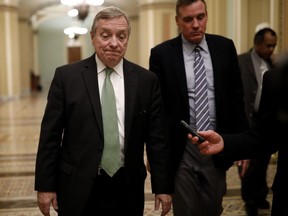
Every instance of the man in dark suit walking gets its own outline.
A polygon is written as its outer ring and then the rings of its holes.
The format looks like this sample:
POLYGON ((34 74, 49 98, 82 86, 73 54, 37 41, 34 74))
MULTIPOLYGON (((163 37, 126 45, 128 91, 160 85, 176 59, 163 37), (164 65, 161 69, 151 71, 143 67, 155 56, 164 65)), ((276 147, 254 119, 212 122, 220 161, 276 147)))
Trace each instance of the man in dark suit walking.
POLYGON ((198 119, 197 111, 200 106, 196 106, 197 93, 202 90, 196 91, 196 81, 194 72, 200 68, 194 68, 195 57, 197 52, 197 56, 202 56, 205 67, 201 66, 202 70, 207 71, 205 75, 207 84, 209 115, 209 125, 205 129, 212 129, 228 133, 239 132, 247 128, 248 124, 246 119, 244 110, 243 91, 238 63, 236 50, 232 40, 216 35, 206 34, 207 13, 206 2, 203 0, 178 0, 176 4, 176 22, 181 34, 177 37, 162 43, 151 49, 150 62, 150 70, 158 75, 160 80, 162 96, 164 100, 165 110, 169 128, 173 155, 173 168, 175 176, 175 193, 173 196, 173 211, 175 216, 219 216, 222 212, 222 199, 226 191, 226 171, 233 163, 229 161, 224 161, 219 157, 202 156, 196 147, 191 145, 187 145, 187 131, 179 125, 181 120, 188 122, 195 130, 199 130, 197 123, 202 121, 198 119))
POLYGON ((222 134, 220 135, 212 130, 208 131, 198 132, 207 140, 201 144, 198 143, 198 138, 192 138, 191 142, 198 145, 197 146, 202 154, 207 155, 215 154, 221 152, 222 156, 230 158, 235 160, 252 158, 255 159, 262 155, 266 155, 276 150, 278 151, 277 170, 273 183, 272 189, 273 193, 273 199, 272 203, 271 216, 288 216, 288 207, 287 209, 288 196, 284 196, 288 193, 288 174, 287 170, 288 166, 288 143, 287 139, 288 125, 288 53, 286 52, 275 68, 265 73, 263 79, 263 86, 259 109, 255 120, 256 126, 251 130, 244 133, 230 134, 222 134))
MULTIPOLYGON (((254 38, 254 45, 252 49, 247 52, 240 55, 238 57, 244 91, 244 97, 246 114, 248 118, 251 127, 253 128, 255 124, 254 119, 257 114, 261 96, 262 86, 262 79, 265 72, 272 69, 274 65, 273 64, 272 55, 277 44, 277 35, 275 31, 270 28, 264 28, 256 32, 254 38)), ((245 203, 246 212, 248 216, 254 216, 258 215, 258 207, 264 209, 269 209, 270 205, 266 198, 269 190, 267 185, 266 174, 271 155, 268 154, 256 159, 251 159, 247 170, 241 169, 243 172, 240 173, 242 188, 241 186, 242 198, 245 203)))
POLYGON ((152 190, 155 195, 155 208, 159 209, 162 205, 162 216, 166 215, 171 207, 172 179, 170 175, 170 153, 166 133, 159 82, 156 75, 124 58, 131 28, 127 16, 120 9, 113 7, 103 8, 95 17, 91 31, 91 40, 96 52, 91 57, 76 63, 57 68, 48 95, 48 101, 42 123, 36 165, 35 188, 38 192, 38 205, 43 215, 50 216, 50 204, 57 211, 60 216, 117 215, 143 216, 144 204, 144 184, 146 176, 146 169, 144 161, 144 144, 146 143, 147 156, 150 162, 152 190), (105 113, 113 107, 115 119, 112 113, 105 113), (110 107, 102 108, 110 100, 110 107), (111 148, 110 152, 106 158, 107 148, 111 148), (110 97, 104 96, 109 92, 110 97), (106 131, 110 131, 107 137, 106 131), (115 156, 110 156, 114 152, 115 156))

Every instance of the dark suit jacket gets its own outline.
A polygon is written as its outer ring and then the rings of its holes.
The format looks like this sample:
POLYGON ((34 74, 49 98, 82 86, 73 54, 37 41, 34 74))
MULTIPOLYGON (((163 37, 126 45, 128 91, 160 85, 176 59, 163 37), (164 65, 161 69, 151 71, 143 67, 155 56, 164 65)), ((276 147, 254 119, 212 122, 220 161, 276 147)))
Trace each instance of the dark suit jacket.
POLYGON ((232 156, 234 160, 246 158, 256 158, 260 155, 270 153, 276 150, 278 151, 278 155, 277 172, 272 186, 273 193, 272 216, 283 215, 288 216, 288 207, 287 209, 288 197, 284 195, 288 193, 288 174, 287 170, 288 166, 288 143, 287 139, 288 125, 288 61, 282 65, 277 67, 277 68, 265 73, 263 80, 262 95, 259 109, 256 120, 258 126, 254 130, 244 134, 230 135, 223 135, 224 141, 224 155, 231 158, 232 156))
MULTIPOLYGON (((181 35, 175 38, 162 43, 151 49, 150 62, 150 70, 156 73, 160 79, 162 96, 164 100, 166 115, 168 120, 170 135, 170 139, 173 151, 174 159, 174 170, 177 169, 182 157, 187 138, 187 132, 178 124, 182 120, 189 122, 190 120, 188 95, 184 61, 181 35)), ((246 119, 244 110, 243 91, 235 46, 234 47, 233 41, 220 36, 206 34, 206 38, 212 61, 214 77, 215 96, 216 108, 217 131, 228 133, 238 132, 247 128, 248 124, 246 119)), ((214 160, 216 166, 226 169, 233 163, 227 163, 218 158, 214 160)))
MULTIPOLYGON (((249 121, 253 120, 252 119, 253 114, 254 110, 254 105, 258 88, 258 84, 256 76, 252 59, 251 54, 252 48, 250 51, 242 54, 238 56, 238 60, 240 68, 243 86, 244 92, 244 98, 246 115, 247 115, 249 121)), ((267 62, 270 66, 271 68, 272 66, 272 61, 268 62, 267 62)))
MULTIPOLYGON (((37 157, 36 168, 35 191, 56 191, 59 205, 64 215, 77 216, 81 213, 89 196, 94 178, 96 177, 103 149, 103 131, 100 100, 98 86, 95 55, 76 63, 57 68, 48 95, 48 101, 41 127, 41 131, 37 157)), ((127 175, 126 179, 130 189, 127 193, 133 193, 134 187, 143 188, 143 194, 139 194, 136 199, 143 200, 144 206, 144 181, 146 177, 146 169, 143 158, 145 141, 151 169, 152 193, 172 193, 170 182, 172 178, 168 176, 169 170, 169 150, 164 130, 164 124, 160 88, 157 76, 143 68, 124 59, 123 65, 124 73, 125 99, 125 160, 124 164, 127 175)))
POLYGON ((239 55, 238 58, 241 74, 243 85, 244 93, 245 109, 248 120, 251 120, 253 114, 254 108, 254 103, 255 101, 258 88, 258 84, 254 68, 253 63, 251 56, 251 52, 246 52, 246 53, 239 55))

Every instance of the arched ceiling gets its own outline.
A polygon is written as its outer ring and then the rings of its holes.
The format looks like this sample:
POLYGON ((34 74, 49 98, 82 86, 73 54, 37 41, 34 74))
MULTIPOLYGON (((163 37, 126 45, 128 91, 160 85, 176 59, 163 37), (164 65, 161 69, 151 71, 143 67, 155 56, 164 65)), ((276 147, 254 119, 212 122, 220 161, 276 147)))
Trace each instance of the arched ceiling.
MULTIPOLYGON (((18 0, 19 2, 19 14, 20 18, 28 18, 35 14, 38 10, 44 11, 48 8, 52 6, 54 6, 61 5, 60 0, 18 0)), ((129 16, 133 16, 137 15, 138 11, 138 5, 137 0, 105 0, 103 6, 108 6, 113 5, 118 7, 125 11, 129 16)), ((65 10, 66 6, 62 8, 65 10)))
MULTIPOLYGON (((36 29, 43 23, 45 22, 46 28, 57 29, 63 29, 71 25, 72 18, 68 17, 67 13, 72 7, 62 5, 60 0, 19 0, 19 18, 22 19, 31 21, 33 28, 36 29)), ((89 15, 85 21, 85 25, 91 25, 91 21, 99 9, 103 8, 103 7, 112 5, 120 8, 126 12, 130 17, 137 16, 138 12, 138 0, 105 0, 103 6, 90 6, 89 11, 89 15)))

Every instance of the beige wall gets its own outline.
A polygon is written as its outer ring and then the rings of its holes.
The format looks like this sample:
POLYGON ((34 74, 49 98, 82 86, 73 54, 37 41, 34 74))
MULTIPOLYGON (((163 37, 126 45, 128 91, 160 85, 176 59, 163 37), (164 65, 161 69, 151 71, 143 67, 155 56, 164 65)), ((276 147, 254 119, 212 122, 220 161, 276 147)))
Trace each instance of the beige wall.
POLYGON ((283 52, 288 52, 288 27, 287 29, 288 23, 288 2, 287 0, 283 0, 279 3, 281 3, 279 6, 280 9, 278 10, 281 12, 279 16, 279 26, 281 27, 280 30, 280 39, 279 41, 282 49, 280 50, 283 52))
POLYGON ((149 61, 150 49, 155 46, 155 45, 178 35, 178 32, 175 21, 175 3, 170 1, 160 0, 148 1, 142 0, 140 7, 139 20, 139 46, 141 54, 139 60, 139 64, 148 69, 149 61))
POLYGON ((137 63, 139 63, 139 57, 141 54, 139 51, 139 24, 138 26, 139 21, 138 16, 136 18, 136 16, 134 17, 130 17, 131 31, 130 37, 129 40, 129 44, 126 53, 125 58, 126 58, 131 61, 137 63))

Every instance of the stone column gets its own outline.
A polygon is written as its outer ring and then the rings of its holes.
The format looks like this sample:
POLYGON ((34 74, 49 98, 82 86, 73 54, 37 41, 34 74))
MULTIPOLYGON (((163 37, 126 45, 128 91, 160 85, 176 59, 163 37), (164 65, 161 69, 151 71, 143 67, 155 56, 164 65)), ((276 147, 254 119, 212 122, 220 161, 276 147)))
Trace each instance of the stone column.
POLYGON ((20 71, 20 75, 21 81, 20 79, 21 91, 21 95, 26 95, 30 94, 32 88, 31 87, 31 82, 33 67, 32 63, 34 58, 33 53, 32 32, 30 21, 27 19, 21 18, 23 19, 19 19, 20 39, 20 66, 21 64, 20 71))
POLYGON ((9 0, 0 0, 0 30, 1 34, 0 39, 0 92, 0 100, 4 100, 20 96, 20 70, 19 39, 18 13, 17 1, 9 0))
POLYGON ((177 26, 175 20, 175 8, 176 0, 139 0, 139 5, 140 9, 139 14, 139 49, 141 52, 139 58, 139 64, 148 69, 149 63, 150 49, 159 43, 178 35, 178 31, 177 26))

